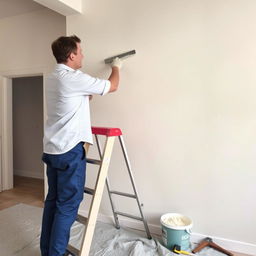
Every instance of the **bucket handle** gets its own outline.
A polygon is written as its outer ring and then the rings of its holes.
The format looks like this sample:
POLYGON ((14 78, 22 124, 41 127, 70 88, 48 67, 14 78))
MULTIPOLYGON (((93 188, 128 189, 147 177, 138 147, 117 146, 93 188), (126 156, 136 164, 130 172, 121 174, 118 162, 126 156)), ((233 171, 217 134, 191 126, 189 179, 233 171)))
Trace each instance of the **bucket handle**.
POLYGON ((185 229, 188 234, 191 234, 192 232, 190 228, 187 228, 185 229))

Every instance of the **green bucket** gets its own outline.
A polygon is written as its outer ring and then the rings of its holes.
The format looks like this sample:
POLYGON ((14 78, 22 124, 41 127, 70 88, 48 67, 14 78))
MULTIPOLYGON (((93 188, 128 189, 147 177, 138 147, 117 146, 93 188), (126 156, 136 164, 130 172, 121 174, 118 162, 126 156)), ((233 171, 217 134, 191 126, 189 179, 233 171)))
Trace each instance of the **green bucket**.
POLYGON ((181 250, 188 250, 190 246, 190 239, 191 229, 193 224, 191 219, 181 214, 175 213, 168 213, 161 216, 162 233, 162 237, 164 246, 173 251, 174 245, 179 245, 181 248, 181 250))

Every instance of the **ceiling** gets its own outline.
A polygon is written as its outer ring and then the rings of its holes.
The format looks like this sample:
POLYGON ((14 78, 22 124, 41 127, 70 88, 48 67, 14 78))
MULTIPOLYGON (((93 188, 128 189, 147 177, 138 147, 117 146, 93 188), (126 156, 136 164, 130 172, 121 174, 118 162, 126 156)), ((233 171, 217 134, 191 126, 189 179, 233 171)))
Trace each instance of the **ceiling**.
POLYGON ((43 9, 45 9, 46 8, 37 3, 32 0, 0 0, 0 19, 12 16, 20 15, 26 13, 35 11, 43 9))

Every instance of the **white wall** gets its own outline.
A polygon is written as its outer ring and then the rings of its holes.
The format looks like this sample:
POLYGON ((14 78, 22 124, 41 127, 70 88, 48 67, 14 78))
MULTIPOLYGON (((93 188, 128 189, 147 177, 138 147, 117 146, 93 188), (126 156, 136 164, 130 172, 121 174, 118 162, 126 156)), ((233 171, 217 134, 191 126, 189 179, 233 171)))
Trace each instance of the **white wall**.
POLYGON ((17 74, 22 70, 27 70, 38 69, 50 71, 55 64, 55 60, 52 55, 50 46, 53 40, 66 33, 66 22, 65 17, 50 10, 46 9, 38 11, 32 12, 16 16, 8 17, 0 20, 0 55, 1 59, 0 66, 0 74, 17 70, 17 74))
POLYGON ((43 148, 43 77, 25 77, 23 78, 17 78, 13 79, 13 158, 14 174, 17 175, 36 178, 44 178, 44 172, 43 163, 41 159, 43 148))
MULTIPOLYGON (((129 50, 136 49, 138 55, 127 60, 121 72, 121 82, 119 91, 103 98, 95 97, 92 103, 92 116, 93 124, 99 126, 117 126, 123 129, 137 184, 144 205, 144 210, 150 223, 159 225, 159 219, 162 214, 169 212, 179 212, 190 216, 194 222, 194 232, 252 243, 256 243, 255 229, 256 225, 255 183, 256 177, 255 166, 256 144, 255 134, 256 126, 255 110, 256 78, 256 20, 255 16, 256 4, 254 0, 196 0, 190 1, 180 0, 140 1, 112 0, 106 1, 86 0, 85 14, 67 17, 67 35, 76 34, 83 40, 82 45, 85 55, 84 71, 96 76, 107 77, 110 71, 103 63, 104 58, 129 50)), ((112 163, 111 181, 115 189, 130 189, 122 173, 120 158, 116 156, 112 163)), ((101 213, 111 215, 109 203, 106 196, 102 202, 101 213)), ((130 202, 119 205, 129 212, 135 212, 135 208, 130 202)))

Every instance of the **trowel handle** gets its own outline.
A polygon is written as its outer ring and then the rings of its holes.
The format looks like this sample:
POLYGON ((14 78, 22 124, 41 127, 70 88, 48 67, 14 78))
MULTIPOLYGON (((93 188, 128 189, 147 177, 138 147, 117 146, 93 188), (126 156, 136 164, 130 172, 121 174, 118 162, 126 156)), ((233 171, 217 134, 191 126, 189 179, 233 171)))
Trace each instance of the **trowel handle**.
POLYGON ((200 243, 199 244, 194 250, 191 251, 194 253, 198 252, 204 248, 205 247, 209 245, 209 242, 204 240, 200 243))
POLYGON ((229 256, 233 256, 234 255, 230 252, 221 247, 216 244, 212 242, 210 242, 210 246, 215 249, 229 256))

